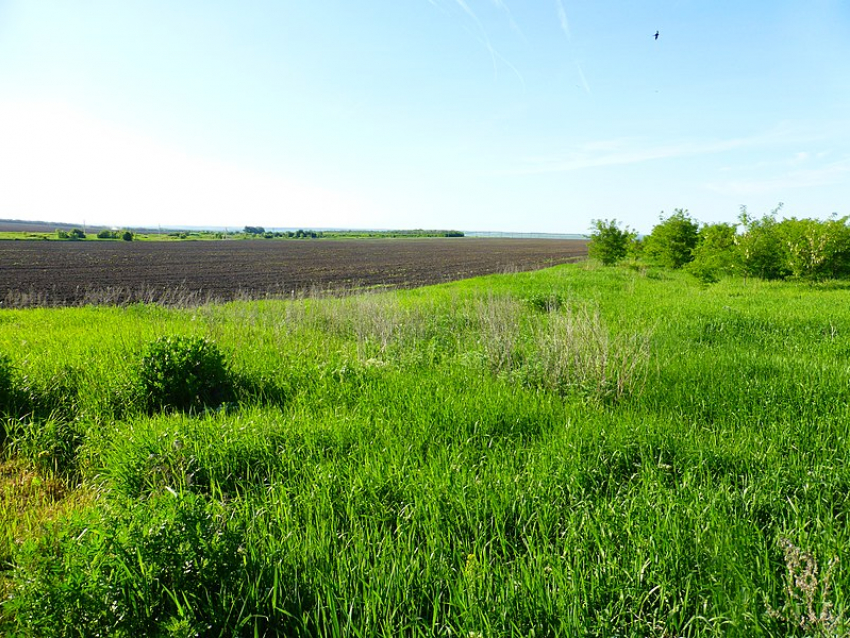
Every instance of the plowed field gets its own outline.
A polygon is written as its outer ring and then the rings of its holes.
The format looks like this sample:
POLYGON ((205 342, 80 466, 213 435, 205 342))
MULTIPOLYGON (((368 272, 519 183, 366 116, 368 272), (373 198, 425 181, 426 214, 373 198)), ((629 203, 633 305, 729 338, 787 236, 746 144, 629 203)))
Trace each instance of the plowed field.
POLYGON ((580 259, 587 254, 586 242, 579 240, 462 238, 428 239, 289 240, 245 240, 162 242, 50 241, 0 241, 0 304, 4 307, 53 306, 105 303, 121 304, 134 302, 185 303, 291 295, 317 288, 324 290, 370 287, 415 287, 498 272, 531 270, 580 259))

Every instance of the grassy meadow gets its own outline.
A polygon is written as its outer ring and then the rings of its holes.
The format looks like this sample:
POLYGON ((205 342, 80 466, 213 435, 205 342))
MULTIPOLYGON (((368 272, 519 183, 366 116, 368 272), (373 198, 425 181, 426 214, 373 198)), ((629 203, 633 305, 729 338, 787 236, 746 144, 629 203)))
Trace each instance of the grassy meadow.
POLYGON ((533 273, 504 274, 409 291, 175 308, 148 306, 0 310, 0 354, 6 356, 0 492, 0 633, 22 636, 702 636, 847 636, 848 566, 843 563, 850 538, 850 308, 847 285, 724 279, 708 287, 678 271, 565 265, 533 273), (226 368, 215 401, 177 411, 143 384, 154 344, 163 337, 202 337, 220 351, 226 368))

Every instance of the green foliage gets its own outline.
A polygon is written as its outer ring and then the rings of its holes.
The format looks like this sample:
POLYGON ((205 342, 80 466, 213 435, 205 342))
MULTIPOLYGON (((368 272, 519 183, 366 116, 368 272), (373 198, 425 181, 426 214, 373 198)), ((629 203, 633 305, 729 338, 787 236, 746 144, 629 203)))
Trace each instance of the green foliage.
POLYGON ((616 220, 593 220, 591 238, 588 247, 590 257, 600 260, 604 266, 614 265, 626 257, 629 251, 630 246, 636 238, 636 233, 627 227, 621 228, 616 220))
POLYGON ((704 225, 699 231, 699 240, 693 251, 693 260, 686 266, 686 270, 705 283, 713 283, 719 281, 720 277, 732 275, 735 271, 737 263, 737 239, 735 226, 731 224, 720 223, 704 225))
POLYGON ((70 239, 70 236, 68 232, 64 230, 58 229, 56 233, 58 239, 70 239))
MULTIPOLYGON (((18 559, 28 575, 20 584, 13 605, 20 610, 15 619, 28 636, 96 636, 239 635, 250 628, 231 606, 241 597, 245 582, 257 577, 255 567, 245 559, 245 523, 233 517, 226 507, 189 494, 175 495, 166 492, 142 502, 114 506, 103 512, 89 511, 44 539, 26 544, 18 559), (174 634, 179 629, 186 633, 174 634)), ((242 600, 256 609, 257 601, 242 600)))
POLYGON ((69 238, 73 240, 82 240, 86 239, 86 233, 82 230, 78 228, 73 228, 68 234, 69 238))
POLYGON ((748 214, 746 208, 742 206, 739 221, 745 230, 738 238, 738 256, 741 270, 744 275, 757 277, 768 280, 783 278, 789 274, 788 263, 788 247, 784 245, 775 215, 781 210, 781 203, 777 208, 760 218, 755 218, 748 214))
POLYGON ((35 468, 47 475, 67 477, 76 476, 78 469, 79 451, 85 440, 85 424, 80 421, 71 421, 61 417, 50 417, 43 419, 31 417, 13 422, 14 426, 10 428, 9 439, 9 448, 13 454, 28 461, 35 468))
POLYGON ((224 356, 215 344, 199 337, 164 336, 149 345, 139 365, 138 376, 147 406, 151 409, 175 408, 181 410, 196 410, 208 406, 216 406, 233 397, 233 382, 224 356))
POLYGON ((131 241, 134 239, 134 235, 130 230, 125 231, 104 229, 97 233, 97 238, 102 239, 121 239, 125 241, 131 241))
POLYGON ((845 277, 850 274, 850 229, 847 218, 835 219, 824 221, 792 218, 781 221, 777 226, 777 231, 786 248, 787 268, 791 275, 800 279, 821 280, 845 277))
POLYGON ((245 226, 243 230, 244 234, 255 235, 264 235, 266 231, 265 231, 264 227, 260 226, 245 226))
POLYGON ((662 213, 661 222, 654 227, 651 234, 644 241, 644 254, 661 265, 670 268, 679 269, 694 259, 693 252, 699 242, 699 224, 689 216, 688 211, 683 209, 676 209, 672 215, 665 219, 662 213))

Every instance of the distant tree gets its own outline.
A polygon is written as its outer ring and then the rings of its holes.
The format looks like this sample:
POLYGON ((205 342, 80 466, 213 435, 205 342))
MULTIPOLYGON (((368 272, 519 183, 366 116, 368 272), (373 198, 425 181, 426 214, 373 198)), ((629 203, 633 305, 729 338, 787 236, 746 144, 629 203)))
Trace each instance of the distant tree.
POLYGON ((66 231, 61 229, 56 231, 57 237, 60 239, 69 239, 70 237, 69 233, 66 231))
POLYGON ((644 255, 664 266, 675 269, 680 268, 693 260, 693 252, 699 241, 699 224, 689 216, 688 210, 682 209, 675 209, 674 213, 666 219, 662 214, 660 223, 655 226, 649 236, 644 239, 644 255))
POLYGON ((811 280, 821 280, 842 277, 850 273, 850 228, 847 224, 849 218, 833 219, 826 221, 810 219, 797 219, 792 217, 777 224, 776 230, 787 252, 783 252, 787 267, 791 275, 797 278, 811 280))
POLYGON ((737 235, 735 225, 726 223, 706 224, 699 230, 699 241, 693 252, 693 260, 684 267, 691 273, 705 283, 712 283, 718 281, 721 276, 733 274, 736 268, 738 259, 737 244, 737 235))
POLYGON ((243 231, 247 234, 254 235, 264 235, 265 231, 264 227, 258 226, 245 226, 243 231))
POLYGON ((68 235, 70 239, 75 240, 82 240, 86 239, 86 234, 82 229, 75 228, 70 231, 68 235))
POLYGON ((598 259, 606 266, 614 265, 627 256, 631 245, 635 240, 637 234, 628 227, 621 228, 615 218, 611 220, 593 220, 592 225, 591 239, 588 246, 589 256, 598 259))
POLYGON ((781 202, 775 209, 760 218, 752 217, 747 211, 746 206, 742 206, 738 221, 745 231, 737 237, 739 266, 743 274, 764 279, 778 279, 789 275, 788 261, 788 247, 783 243, 776 216, 782 207, 781 202))
POLYGON ((134 239, 134 235, 135 234, 128 230, 124 231, 121 237, 123 241, 133 241, 134 239))

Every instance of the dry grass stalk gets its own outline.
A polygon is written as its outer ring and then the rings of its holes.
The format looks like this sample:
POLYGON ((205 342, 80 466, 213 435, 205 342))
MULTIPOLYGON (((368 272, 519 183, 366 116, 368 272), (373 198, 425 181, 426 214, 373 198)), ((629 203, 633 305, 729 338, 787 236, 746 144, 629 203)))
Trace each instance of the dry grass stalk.
POLYGON ((838 562, 838 557, 833 557, 828 563, 825 570, 821 575, 817 561, 812 553, 801 550, 788 539, 783 537, 778 542, 783 551, 786 567, 785 590, 785 604, 779 611, 768 606, 768 614, 772 617, 795 625, 807 633, 818 636, 829 636, 848 635, 841 631, 843 625, 841 615, 837 613, 831 600, 832 576, 838 562))

